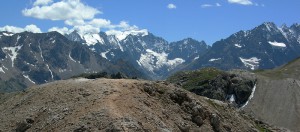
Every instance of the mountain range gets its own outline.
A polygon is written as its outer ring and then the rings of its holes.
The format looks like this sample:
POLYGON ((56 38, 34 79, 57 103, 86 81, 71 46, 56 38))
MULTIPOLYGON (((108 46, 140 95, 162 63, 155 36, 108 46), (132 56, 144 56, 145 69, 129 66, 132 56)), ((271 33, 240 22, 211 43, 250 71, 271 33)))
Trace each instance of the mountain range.
POLYGON ((94 51, 113 62, 120 59, 128 61, 138 69, 143 71, 153 79, 163 79, 176 71, 189 69, 192 70, 207 67, 214 67, 225 70, 236 69, 246 69, 250 70, 261 69, 269 69, 280 66, 300 56, 300 28, 299 24, 294 24, 289 27, 285 25, 279 27, 271 22, 266 22, 250 30, 237 32, 225 39, 216 42, 210 46, 203 41, 199 41, 189 38, 175 42, 169 42, 148 32, 140 32, 126 36, 128 37, 120 36, 106 35, 105 33, 80 35, 75 31, 72 33, 65 36, 73 41, 79 41, 84 44, 88 45, 90 49, 94 51))
POLYGON ((156 36, 149 32, 143 31, 120 35, 108 35, 103 32, 92 34, 81 34, 76 31, 69 34, 61 34, 57 32, 39 33, 32 33, 28 32, 18 33, 0 32, 0 68, 0 84, 7 89, 2 91, 13 91, 17 89, 22 89, 30 85, 46 83, 55 80, 65 79, 78 74, 105 71, 113 73, 116 72, 122 72, 130 76, 156 80, 163 79, 179 70, 196 69, 207 67, 214 67, 225 70, 234 69, 247 69, 251 70, 260 69, 270 69, 284 64, 300 56, 300 28, 299 24, 294 24, 289 27, 285 26, 277 27, 274 23, 266 22, 250 30, 237 32, 227 38, 216 42, 210 46, 203 41, 198 41, 191 38, 187 38, 176 42, 169 42, 162 38, 156 36))
POLYGON ((294 24, 289 27, 285 25, 281 27, 277 27, 274 23, 267 22, 258 26, 251 30, 245 31, 240 31, 232 35, 225 39, 218 41, 213 44, 211 49, 203 56, 187 66, 185 66, 189 69, 196 69, 200 67, 215 67, 226 70, 231 69, 247 69, 251 70, 260 69, 269 69, 280 66, 296 58, 300 55, 300 24, 294 24))

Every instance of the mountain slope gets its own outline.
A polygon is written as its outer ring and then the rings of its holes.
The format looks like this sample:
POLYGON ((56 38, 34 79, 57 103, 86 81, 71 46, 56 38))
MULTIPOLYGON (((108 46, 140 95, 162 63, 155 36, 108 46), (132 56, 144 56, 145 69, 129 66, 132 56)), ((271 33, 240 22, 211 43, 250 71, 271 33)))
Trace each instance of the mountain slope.
POLYGON ((35 84, 40 84, 56 80, 65 79, 78 74, 85 73, 104 71, 112 73, 120 71, 131 76, 145 77, 142 73, 131 67, 131 64, 127 64, 123 62, 124 66, 117 66, 91 51, 89 48, 79 43, 71 41, 62 35, 56 32, 53 32, 38 34, 27 32, 14 34, 5 32, 1 32, 0 34, 4 34, 0 38, 0 85, 3 86, 0 91, 10 91, 19 90, 35 84))
POLYGON ((164 82, 156 82, 132 80, 117 80, 105 79, 89 80, 80 78, 55 82, 30 88, 23 92, 8 96, 2 96, 0 103, 1 117, 0 130, 3 131, 21 130, 36 131, 129 131, 256 131, 261 128, 248 118, 244 117, 223 103, 198 96, 164 82))
POLYGON ((223 39, 214 43, 211 49, 208 53, 196 60, 186 68, 189 69, 197 69, 203 67, 215 67, 226 70, 231 69, 247 69, 251 70, 258 69, 269 69, 280 66, 300 56, 300 37, 299 35, 300 31, 300 27, 297 23, 289 27, 285 26, 285 25, 279 28, 275 24, 270 22, 266 22, 258 26, 251 30, 238 32, 225 39, 223 39))
POLYGON ((299 74, 300 60, 299 58, 279 68, 271 70, 261 71, 256 73, 258 78, 257 85, 253 98, 249 101, 248 105, 244 109, 245 111, 260 119, 265 121, 271 124, 287 128, 293 131, 297 131, 300 130, 300 96, 300 81, 299 74))

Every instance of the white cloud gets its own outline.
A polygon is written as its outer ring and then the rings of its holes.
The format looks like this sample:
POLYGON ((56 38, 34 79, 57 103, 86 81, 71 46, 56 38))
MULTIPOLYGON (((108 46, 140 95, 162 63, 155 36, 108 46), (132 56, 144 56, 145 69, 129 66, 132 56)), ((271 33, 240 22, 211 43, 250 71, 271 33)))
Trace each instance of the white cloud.
MULTIPOLYGON (((85 5, 79 0, 62 0, 62 1, 50 4, 51 5, 35 6, 35 4, 32 8, 28 9, 24 9, 22 12, 24 16, 32 17, 40 19, 60 20, 81 19, 93 19, 97 14, 102 13, 102 12, 92 7, 85 5)), ((40 0, 37 0, 35 3, 39 1, 40 0)))
POLYGON ((30 24, 32 25, 28 25, 23 28, 19 27, 11 26, 7 25, 3 27, 0 27, 0 31, 5 31, 15 33, 20 33, 26 31, 36 33, 41 33, 40 27, 39 29, 36 25, 30 24))
POLYGON ((170 4, 167 5, 167 8, 172 9, 176 9, 177 8, 175 4, 170 3, 170 4))
POLYGON ((53 2, 53 0, 38 0, 34 2, 33 5, 36 6, 43 5, 47 5, 53 2))
POLYGON ((252 1, 250 0, 228 0, 229 3, 237 4, 246 5, 253 5, 252 1))
POLYGON ((202 8, 215 7, 219 7, 223 6, 219 3, 214 3, 216 4, 202 4, 201 6, 202 8))
POLYGON ((74 30, 70 30, 66 27, 61 28, 55 27, 53 27, 49 29, 48 32, 56 31, 60 33, 61 34, 68 34, 72 32, 74 30))
POLYGON ((23 29, 26 31, 36 33, 42 33, 41 29, 39 28, 35 25, 31 24, 32 25, 28 25, 23 29))
POLYGON ((5 31, 9 32, 16 33, 24 32, 24 29, 19 27, 16 27, 7 25, 3 27, 0 27, 0 31, 5 31))
POLYGON ((212 7, 214 5, 208 4, 202 4, 201 7, 203 8, 212 7))
MULTIPOLYGON (((118 24, 114 24, 109 20, 101 18, 96 18, 96 14, 101 14, 102 12, 94 8, 84 4, 79 0, 62 0, 58 1, 50 0, 35 0, 32 7, 28 9, 24 9, 22 12, 24 16, 33 17, 33 18, 53 20, 53 21, 57 20, 64 21, 64 23, 68 27, 53 27, 47 30, 50 31, 56 31, 62 34, 68 34, 75 30, 81 35, 88 34, 95 34, 101 31, 107 31, 108 34, 112 35, 116 35, 123 40, 127 35, 132 34, 146 34, 149 32, 145 29, 140 29, 134 25, 130 25, 127 21, 122 21, 118 24)), ((17 32, 21 32, 25 30, 25 29, 12 27, 5 27, 10 30, 17 32)), ((36 32, 40 32, 37 27, 31 26, 27 26, 26 30, 30 30, 36 32)), ((176 6, 171 3, 170 8, 174 9, 176 6)))
POLYGON ((119 25, 117 25, 115 26, 122 29, 120 30, 136 30, 139 28, 135 25, 132 26, 128 24, 129 23, 125 21, 121 21, 119 25))
POLYGON ((65 24, 71 26, 75 26, 84 25, 85 23, 85 21, 81 19, 69 19, 71 20, 67 20, 66 19, 65 24))
POLYGON ((100 28, 92 26, 93 25, 83 25, 81 26, 74 26, 74 28, 73 29, 78 31, 78 33, 82 35, 83 34, 88 34, 86 33, 95 34, 100 32, 100 28))
POLYGON ((103 19, 101 19, 97 18, 99 19, 94 19, 89 22, 88 24, 89 24, 95 27, 102 28, 113 28, 114 27, 109 20, 103 19))

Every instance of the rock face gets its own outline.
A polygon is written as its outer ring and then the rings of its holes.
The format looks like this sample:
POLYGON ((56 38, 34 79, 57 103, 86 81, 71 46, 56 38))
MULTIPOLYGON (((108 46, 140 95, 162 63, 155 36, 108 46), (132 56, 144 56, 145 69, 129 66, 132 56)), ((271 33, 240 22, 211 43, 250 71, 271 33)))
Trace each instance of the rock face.
POLYGON ((104 79, 91 80, 79 78, 68 80, 60 81, 33 87, 28 89, 24 92, 1 95, 0 108, 0 131, 74 131, 78 132, 83 131, 251 131, 258 131, 259 127, 251 120, 245 116, 242 116, 229 106, 227 104, 195 95, 191 93, 166 82, 155 82, 134 80, 118 79, 120 80, 104 79))
POLYGON ((177 73, 167 79, 170 82, 181 85, 184 88, 190 91, 199 95, 207 97, 212 99, 216 99, 222 101, 227 101, 236 105, 239 107, 246 103, 249 97, 256 82, 255 76, 248 73, 248 76, 244 75, 248 72, 244 71, 237 71, 227 72, 223 71, 213 68, 205 68, 196 71, 182 72, 177 73))

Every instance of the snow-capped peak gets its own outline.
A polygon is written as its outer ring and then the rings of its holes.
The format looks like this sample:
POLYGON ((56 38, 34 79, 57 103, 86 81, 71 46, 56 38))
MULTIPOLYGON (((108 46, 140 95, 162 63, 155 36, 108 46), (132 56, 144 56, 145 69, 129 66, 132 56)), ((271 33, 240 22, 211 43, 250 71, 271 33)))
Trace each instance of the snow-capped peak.
POLYGON ((145 29, 141 29, 143 30, 132 30, 122 31, 124 32, 115 30, 110 30, 105 33, 108 35, 115 35, 119 41, 124 40, 128 35, 141 36, 145 36, 149 34, 147 30, 145 29))
POLYGON ((84 41, 85 39, 86 44, 89 46, 94 45, 98 43, 104 44, 104 42, 103 38, 101 38, 99 34, 82 34, 84 35, 79 34, 84 41))
POLYGON ((272 31, 272 29, 276 29, 277 28, 275 24, 271 22, 266 22, 262 24, 267 28, 268 31, 272 31))

